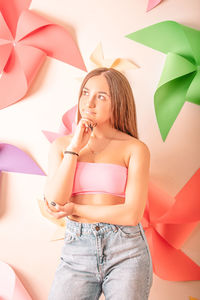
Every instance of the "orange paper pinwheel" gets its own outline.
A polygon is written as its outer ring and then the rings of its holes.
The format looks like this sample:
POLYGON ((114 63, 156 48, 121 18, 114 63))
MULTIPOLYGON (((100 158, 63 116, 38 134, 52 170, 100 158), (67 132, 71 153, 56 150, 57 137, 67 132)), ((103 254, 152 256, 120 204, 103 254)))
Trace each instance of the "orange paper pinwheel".
POLYGON ((148 242, 153 262, 154 273, 164 280, 177 281, 200 280, 200 267, 181 251, 180 248, 189 235, 199 222, 200 218, 200 191, 199 187, 200 175, 200 168, 185 185, 177 195, 173 198, 150 182, 147 205, 143 216, 142 223, 148 242))
POLYGON ((31 83, 36 75, 47 55, 72 65, 81 69, 86 70, 83 60, 76 44, 67 30, 60 26, 51 22, 35 13, 33 11, 27 10, 32 0, 10 0, 2 1, 0 0, 0 109, 8 106, 20 100, 26 93, 31 83))

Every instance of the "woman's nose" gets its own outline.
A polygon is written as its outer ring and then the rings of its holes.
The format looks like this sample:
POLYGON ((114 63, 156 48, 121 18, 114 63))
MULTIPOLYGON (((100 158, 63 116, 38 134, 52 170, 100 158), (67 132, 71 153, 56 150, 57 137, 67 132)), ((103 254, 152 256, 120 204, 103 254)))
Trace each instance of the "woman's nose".
POLYGON ((94 107, 96 105, 95 102, 95 98, 96 97, 93 96, 89 97, 87 105, 89 106, 87 107, 94 107))

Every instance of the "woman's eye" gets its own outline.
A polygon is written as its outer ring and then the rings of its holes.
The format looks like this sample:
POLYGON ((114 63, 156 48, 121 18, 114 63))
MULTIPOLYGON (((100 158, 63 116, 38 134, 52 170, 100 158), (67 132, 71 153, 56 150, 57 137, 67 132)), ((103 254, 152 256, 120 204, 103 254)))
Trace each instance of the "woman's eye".
POLYGON ((100 95, 97 97, 101 100, 104 100, 106 98, 102 95, 100 95))
POLYGON ((88 91, 84 90, 82 92, 83 95, 88 95, 88 91))

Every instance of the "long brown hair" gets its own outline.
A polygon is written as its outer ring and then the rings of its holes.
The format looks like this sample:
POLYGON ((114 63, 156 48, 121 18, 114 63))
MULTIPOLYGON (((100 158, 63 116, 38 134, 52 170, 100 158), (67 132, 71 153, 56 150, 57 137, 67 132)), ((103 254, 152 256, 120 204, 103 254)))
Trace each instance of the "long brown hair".
POLYGON ((135 104, 133 95, 132 90, 128 81, 124 75, 118 71, 112 68, 97 68, 88 73, 84 79, 82 83, 80 88, 78 100, 78 104, 77 123, 81 120, 81 115, 79 109, 79 103, 83 88, 87 82, 91 77, 98 76, 102 74, 104 75, 107 81, 109 87, 111 98, 111 108, 112 114, 111 119, 111 123, 113 127, 134 137, 138 139, 136 112, 135 104))

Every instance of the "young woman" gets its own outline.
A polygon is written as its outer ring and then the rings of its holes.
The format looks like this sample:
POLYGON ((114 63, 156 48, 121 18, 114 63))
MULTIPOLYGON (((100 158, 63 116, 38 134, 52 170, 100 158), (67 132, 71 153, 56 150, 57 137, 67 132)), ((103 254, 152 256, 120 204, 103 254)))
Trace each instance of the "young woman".
POLYGON ((111 68, 98 68, 87 74, 81 86, 78 104, 77 126, 73 135, 69 135, 56 139, 51 146, 49 156, 49 170, 45 190, 45 206, 48 212, 56 218, 66 217, 66 228, 64 244, 61 255, 61 261, 56 271, 48 300, 98 300, 102 292, 107 300, 147 300, 152 284, 153 273, 151 255, 141 222, 147 199, 150 162, 150 153, 148 147, 138 139, 135 106, 131 88, 126 78, 119 72, 111 68))

